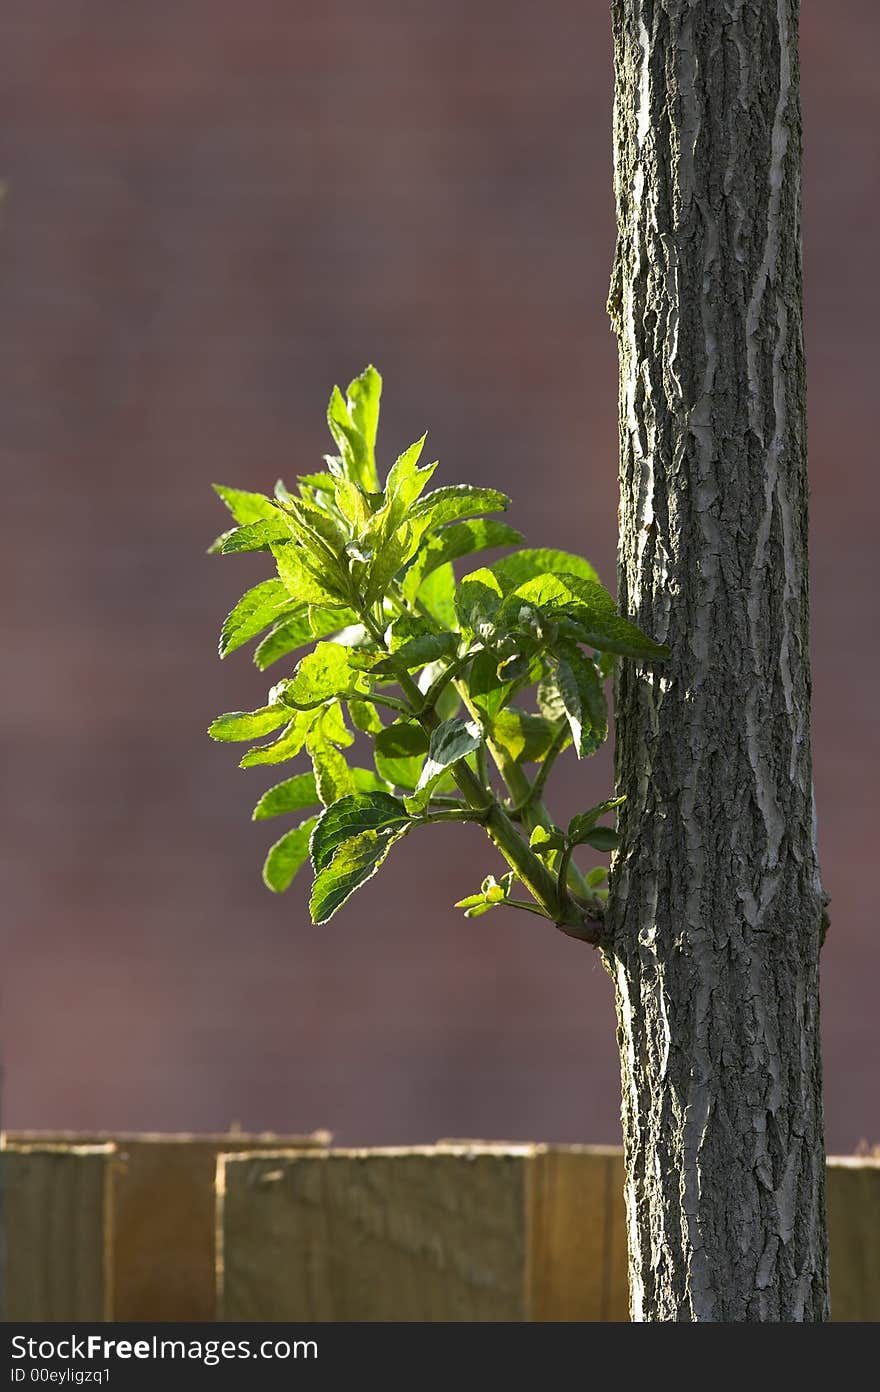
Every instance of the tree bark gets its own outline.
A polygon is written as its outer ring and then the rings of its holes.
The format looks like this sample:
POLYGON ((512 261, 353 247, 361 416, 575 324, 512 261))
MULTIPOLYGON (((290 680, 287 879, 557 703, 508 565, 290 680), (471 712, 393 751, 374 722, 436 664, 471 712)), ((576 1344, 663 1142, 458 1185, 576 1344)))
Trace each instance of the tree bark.
POLYGON ((620 604, 652 637, 671 644, 672 658, 656 668, 622 663, 616 691, 618 792, 626 794, 608 909, 610 946, 605 959, 615 979, 621 1056, 632 1316, 639 1321, 820 1321, 828 1316, 818 975, 824 901, 817 864, 810 744, 806 445, 800 237, 800 129, 797 40, 798 0, 613 0, 617 248, 609 306, 620 350, 620 604))

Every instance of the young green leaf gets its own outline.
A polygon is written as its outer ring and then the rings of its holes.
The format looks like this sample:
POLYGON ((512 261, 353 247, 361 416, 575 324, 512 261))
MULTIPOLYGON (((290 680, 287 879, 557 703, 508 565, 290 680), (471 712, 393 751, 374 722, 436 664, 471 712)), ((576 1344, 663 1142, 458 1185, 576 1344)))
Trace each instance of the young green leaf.
POLYGON ((240 525, 247 525, 264 519, 275 520, 278 516, 278 509, 272 501, 263 494, 236 489, 213 483, 214 489, 232 514, 235 521, 240 525))
POLYGON ((355 791, 355 783, 344 757, 323 731, 323 721, 318 720, 309 731, 305 744, 315 772, 315 784, 319 798, 326 807, 355 791))
POLYGON ((383 723, 375 707, 368 700, 349 699, 348 708, 351 720, 357 730, 373 735, 380 734, 384 727, 383 723))
POLYGON ((233 528, 225 531, 218 535, 206 550, 206 554, 221 554, 225 543, 229 538, 233 536, 238 529, 233 528))
POLYGON ((316 924, 327 922, 357 889, 369 880, 382 864, 392 846, 405 832, 385 833, 368 830, 341 845, 331 862, 315 875, 310 904, 312 921, 316 924))
POLYGON ((417 544, 410 525, 404 522, 379 546, 368 565, 366 581, 364 585, 364 597, 368 605, 372 605, 384 597, 393 578, 411 556, 417 544))
POLYGON ((426 666, 440 658, 451 656, 455 651, 457 644, 456 635, 449 633, 424 633, 407 641, 390 657, 381 659, 371 666, 374 675, 392 675, 402 667, 408 670, 413 670, 426 666))
POLYGON ((508 510, 510 500, 506 495, 493 489, 478 488, 468 485, 458 485, 437 489, 419 498, 412 509, 413 520, 427 518, 427 524, 423 531, 433 530, 450 523, 488 513, 508 510))
POLYGON ((230 712, 217 717, 209 727, 208 733, 213 740, 226 742, 247 741, 259 738, 288 723, 291 714, 283 705, 275 703, 251 712, 230 712))
POLYGON ((565 844, 565 838, 560 829, 554 827, 549 829, 539 824, 532 830, 529 845, 539 857, 545 858, 557 851, 562 850, 565 844))
POLYGON ((272 845, 267 855, 263 869, 263 880, 267 887, 274 892, 283 892, 288 888, 299 869, 308 859, 310 838, 318 818, 312 817, 286 833, 272 845))
POLYGON ((370 471, 369 458, 370 452, 366 440, 354 423, 349 407, 338 387, 334 387, 328 407, 327 420, 331 434, 340 452, 341 461, 345 476, 369 489, 376 488, 375 473, 370 471))
POLYGON ((410 604, 414 602, 424 579, 441 565, 467 555, 486 549, 516 544, 523 539, 522 534, 503 523, 482 519, 475 519, 446 526, 423 544, 406 572, 402 586, 403 596, 410 604))
POLYGON ((378 490, 378 480, 375 461, 375 445, 378 427, 382 381, 380 374, 374 367, 369 366, 349 384, 347 391, 347 403, 350 420, 365 443, 360 482, 370 491, 378 490))
POLYGON ((580 843, 585 833, 591 830, 599 818, 623 804, 626 796, 619 796, 605 801, 573 817, 570 821, 567 834, 570 842, 575 845, 580 843))
POLYGON ((590 870, 585 877, 585 881, 590 888, 596 888, 605 882, 608 878, 608 869, 601 865, 590 870))
POLYGON ((598 583, 598 576, 593 566, 583 558, 563 551, 542 548, 520 550, 493 563, 491 569, 496 576, 504 594, 509 593, 528 581, 544 574, 568 573, 598 583))
POLYGON ((239 763, 242 769, 266 765, 273 765, 293 759, 302 751, 313 716, 311 712, 293 712, 288 710, 287 714, 292 717, 278 738, 269 744, 255 747, 247 752, 239 763))
POLYGON ((263 520, 236 528, 226 535, 219 549, 224 554, 243 552, 268 551, 273 542, 289 541, 291 537, 290 528, 280 511, 276 508, 277 520, 263 520))
POLYGON ((342 629, 355 623, 356 617, 353 611, 342 609, 323 609, 313 606, 308 609, 295 612, 293 616, 278 623, 255 649, 254 662, 260 670, 265 670, 276 661, 314 640, 340 633, 342 629))
POLYGON ((340 567, 333 570, 317 565, 312 557, 301 547, 293 543, 273 544, 271 549, 276 562, 281 581, 292 599, 299 605, 313 605, 328 608, 347 607, 350 599, 345 583, 340 577, 340 567))
POLYGON ((317 643, 314 650, 300 660, 291 679, 280 686, 280 697, 286 705, 298 709, 314 708, 333 698, 355 694, 360 691, 363 680, 360 672, 351 666, 350 649, 337 643, 324 641, 317 643))
POLYGON ((502 613, 502 621, 510 621, 523 599, 558 620, 565 619, 572 637, 597 649, 637 658, 661 658, 669 656, 669 649, 652 641, 629 621, 617 614, 613 597, 601 584, 584 577, 567 573, 538 575, 519 585, 507 595, 502 613))
POLYGON ((318 819, 311 839, 310 852, 313 865, 317 872, 329 865, 341 846, 346 842, 368 830, 385 833, 398 832, 411 826, 412 822, 402 802, 385 792, 351 794, 328 806, 318 819))
POLYGON ((252 814, 252 821, 262 820, 319 805, 314 773, 302 773, 285 780, 268 789, 257 802, 252 814))
POLYGON ((241 598, 227 617, 223 624, 218 648, 221 659, 236 650, 280 618, 293 612, 295 606, 284 586, 278 579, 272 579, 258 584, 247 591, 241 598))

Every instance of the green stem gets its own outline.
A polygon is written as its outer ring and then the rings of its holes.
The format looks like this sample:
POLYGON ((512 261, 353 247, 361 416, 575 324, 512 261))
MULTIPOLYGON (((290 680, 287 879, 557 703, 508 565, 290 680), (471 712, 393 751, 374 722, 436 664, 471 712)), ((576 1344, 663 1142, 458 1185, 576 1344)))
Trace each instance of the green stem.
POLYGON ((477 811, 465 809, 460 810, 448 809, 438 809, 418 817, 417 824, 450 821, 485 822, 485 816, 477 811))
POLYGON ((512 813, 517 814, 526 810, 531 804, 540 802, 542 794, 551 770, 565 743, 569 733, 567 723, 563 722, 548 751, 533 782, 530 786, 525 799, 512 808, 512 813))
POLYGON ((356 699, 381 705, 402 713, 410 714, 410 707, 404 702, 392 697, 381 696, 373 693, 362 695, 358 695, 356 699))

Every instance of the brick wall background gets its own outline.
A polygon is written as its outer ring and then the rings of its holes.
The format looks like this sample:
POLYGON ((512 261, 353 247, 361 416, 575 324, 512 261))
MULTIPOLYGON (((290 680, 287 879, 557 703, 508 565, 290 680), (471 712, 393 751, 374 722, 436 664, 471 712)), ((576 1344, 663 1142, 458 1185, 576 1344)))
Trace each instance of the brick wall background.
MULTIPOLYGON (((250 807, 273 775, 237 771, 235 755, 203 735, 216 712, 259 704, 265 684, 242 653, 220 667, 213 644, 225 611, 265 570, 260 558, 207 559, 203 548, 224 523, 210 480, 260 488, 319 462, 328 389, 373 359, 386 375, 385 460, 428 426, 445 478, 504 486, 516 500, 510 517, 535 542, 583 550, 613 586, 616 518, 616 357, 604 310, 613 238, 610 138, 611 62, 606 4, 356 0, 11 0, 0 21, 6 70, 0 119, 0 172, 9 183, 0 248, 0 438, 3 460, 2 980, 0 986, 7 1125, 96 1128, 331 1127, 346 1142, 428 1141, 442 1134, 616 1141, 618 1090, 610 985, 592 953, 522 916, 466 922, 449 907, 491 868, 476 830, 438 828, 429 851, 408 843, 338 919, 319 931, 307 924, 305 880, 281 900, 262 889, 258 866, 275 828, 249 824, 250 807)), ((880 18, 871 0, 804 6, 802 46, 806 147, 804 196, 812 475, 816 774, 825 880, 835 902, 824 964, 828 1142, 837 1151, 880 1136, 872 1056, 878 955, 875 901, 878 485, 875 453, 878 167, 876 136, 880 18)), ((606 756, 569 777, 560 796, 572 810, 607 794, 606 756)))

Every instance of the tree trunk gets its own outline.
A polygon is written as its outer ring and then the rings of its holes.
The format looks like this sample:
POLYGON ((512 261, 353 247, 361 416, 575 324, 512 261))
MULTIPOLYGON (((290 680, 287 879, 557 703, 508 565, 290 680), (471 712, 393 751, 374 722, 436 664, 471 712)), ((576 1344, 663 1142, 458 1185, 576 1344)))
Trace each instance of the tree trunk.
POLYGON ((800 130, 796 0, 612 0, 615 60, 615 179, 619 239, 609 304, 620 351, 620 604, 651 636, 672 646, 672 659, 656 668, 622 663, 617 688, 617 782, 626 795, 608 913, 621 1054, 632 1314, 639 1321, 820 1321, 828 1313, 818 979, 823 899, 817 864, 810 750, 805 400, 799 219, 800 130))

